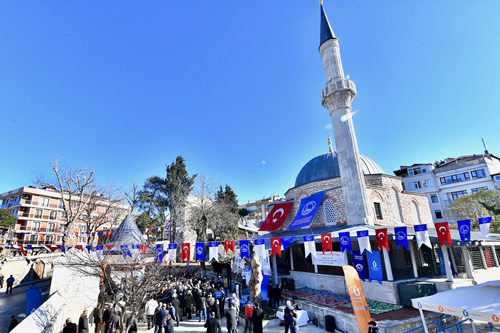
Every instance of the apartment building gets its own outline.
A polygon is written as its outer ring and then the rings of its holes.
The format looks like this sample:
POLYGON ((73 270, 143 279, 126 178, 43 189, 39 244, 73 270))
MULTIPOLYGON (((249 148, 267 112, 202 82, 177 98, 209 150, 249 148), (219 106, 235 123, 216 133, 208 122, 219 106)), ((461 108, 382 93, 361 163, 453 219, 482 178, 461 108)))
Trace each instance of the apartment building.
POLYGON ((453 201, 463 195, 472 194, 481 190, 500 190, 500 159, 498 156, 485 152, 485 154, 463 156, 456 158, 450 158, 432 163, 420 163, 409 166, 403 166, 398 170, 394 171, 395 175, 402 177, 403 188, 405 191, 423 193, 427 195, 433 216, 434 223, 447 221, 445 214, 446 209, 453 201))
POLYGON ((252 202, 249 199, 248 203, 240 205, 239 208, 243 208, 247 209, 248 213, 244 220, 240 220, 240 224, 244 225, 250 228, 258 228, 260 223, 265 220, 270 210, 269 211, 268 205, 276 201, 279 201, 283 199, 280 195, 273 194, 272 196, 263 198, 263 199, 252 202))
MULTIPOLYGON (((24 245, 29 245, 33 248, 40 248, 44 245, 62 245, 64 225, 67 221, 63 206, 63 201, 59 193, 54 188, 29 186, 19 188, 0 195, 1 208, 9 210, 16 218, 16 222, 11 231, 12 235, 11 244, 24 245)), ((76 223, 68 232, 67 245, 83 245, 88 243, 90 231, 95 232, 112 230, 116 228, 129 211, 129 207, 118 202, 112 202, 103 197, 95 202, 95 208, 90 211, 84 208, 76 223), (95 221, 96 225, 91 224, 95 221)), ((75 212, 78 208, 79 200, 72 200, 70 209, 75 212)), ((69 196, 64 198, 69 199, 69 196)))

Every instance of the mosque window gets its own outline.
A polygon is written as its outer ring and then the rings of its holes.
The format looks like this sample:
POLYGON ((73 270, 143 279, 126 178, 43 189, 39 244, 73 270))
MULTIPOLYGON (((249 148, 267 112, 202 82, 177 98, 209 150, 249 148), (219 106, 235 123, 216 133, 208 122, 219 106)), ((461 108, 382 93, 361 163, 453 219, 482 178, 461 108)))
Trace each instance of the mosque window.
POLYGON ((443 218, 441 210, 435 210, 435 213, 436 219, 441 219, 443 218))
POLYGON ((335 216, 335 212, 334 203, 332 200, 328 199, 323 203, 324 214, 326 223, 326 225, 333 225, 336 223, 335 216))
POLYGON ((379 202, 375 202, 374 205, 376 217, 379 220, 383 220, 382 210, 381 208, 381 204, 379 202))
POLYGON ((431 199, 432 203, 438 203, 438 196, 436 194, 432 194, 434 195, 431 195, 431 199))

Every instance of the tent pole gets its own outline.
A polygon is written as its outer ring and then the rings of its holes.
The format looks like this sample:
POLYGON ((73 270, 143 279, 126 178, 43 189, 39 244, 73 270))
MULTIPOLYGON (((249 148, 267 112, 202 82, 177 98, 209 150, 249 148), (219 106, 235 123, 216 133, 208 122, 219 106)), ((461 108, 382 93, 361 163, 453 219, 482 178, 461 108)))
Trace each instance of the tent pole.
POLYGON ((472 319, 470 319, 471 326, 473 333, 477 333, 474 323, 472 319))
POLYGON ((419 310, 425 333, 429 333, 427 327, 427 326, 423 312, 421 308, 419 308, 419 310))

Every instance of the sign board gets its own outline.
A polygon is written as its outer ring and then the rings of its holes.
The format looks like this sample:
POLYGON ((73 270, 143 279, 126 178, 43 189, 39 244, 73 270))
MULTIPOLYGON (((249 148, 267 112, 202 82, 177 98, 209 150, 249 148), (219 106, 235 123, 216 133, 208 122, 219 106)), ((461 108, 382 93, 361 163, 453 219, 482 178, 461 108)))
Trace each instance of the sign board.
POLYGON ((313 257, 313 264, 317 265, 326 266, 342 266, 347 264, 344 261, 344 256, 342 252, 334 252, 330 253, 324 253, 326 254, 317 253, 316 257, 313 257))

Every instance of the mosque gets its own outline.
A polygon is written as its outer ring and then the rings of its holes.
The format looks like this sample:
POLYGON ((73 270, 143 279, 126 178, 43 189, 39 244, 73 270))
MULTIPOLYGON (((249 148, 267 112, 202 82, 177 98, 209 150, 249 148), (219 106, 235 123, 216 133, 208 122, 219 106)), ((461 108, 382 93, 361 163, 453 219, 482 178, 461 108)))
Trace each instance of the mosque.
MULTIPOLYGON (((339 232, 349 232, 353 252, 359 251, 357 231, 367 230, 372 251, 377 251, 376 230, 387 228, 389 249, 382 248, 380 253, 383 276, 381 282, 365 279, 362 285, 367 299, 395 305, 407 304, 404 296, 398 288, 400 284, 424 281, 441 291, 494 279, 500 272, 498 258, 500 254, 499 235, 492 235, 484 240, 479 232, 472 232, 469 246, 461 246, 459 231, 450 229, 453 244, 440 246, 427 197, 422 194, 403 190, 400 177, 386 174, 375 161, 359 153, 351 113, 351 104, 356 94, 356 86, 344 75, 340 53, 339 41, 331 27, 321 4, 320 52, 324 67, 326 86, 321 93, 323 106, 328 109, 333 123, 336 151, 332 149, 330 140, 329 151, 313 158, 303 166, 296 178, 294 186, 286 192, 284 200, 273 204, 291 203, 290 209, 281 226, 257 237, 266 241, 267 247, 271 247, 270 238, 294 238, 280 256, 274 256, 272 260, 274 283, 293 282, 293 289, 308 288, 341 295, 347 295, 341 264, 319 262, 306 253, 302 236, 313 235, 317 253, 322 254, 321 234, 331 234, 332 250, 343 257, 343 263, 355 266, 353 255, 348 251, 341 252, 339 232), (301 200, 320 193, 324 193, 310 225, 303 228, 290 228, 302 208, 301 200), (427 225, 431 246, 417 246, 414 225, 427 225), (407 226, 408 248, 396 246, 395 227, 407 226)), ((294 297, 296 301, 321 323, 326 314, 331 314, 343 321, 343 327, 349 331, 357 331, 353 318, 328 305, 294 297)), ((404 331, 400 326, 391 331, 404 331)))

